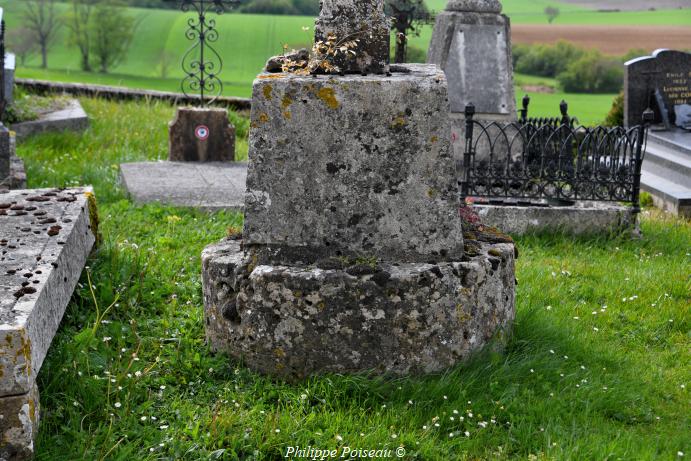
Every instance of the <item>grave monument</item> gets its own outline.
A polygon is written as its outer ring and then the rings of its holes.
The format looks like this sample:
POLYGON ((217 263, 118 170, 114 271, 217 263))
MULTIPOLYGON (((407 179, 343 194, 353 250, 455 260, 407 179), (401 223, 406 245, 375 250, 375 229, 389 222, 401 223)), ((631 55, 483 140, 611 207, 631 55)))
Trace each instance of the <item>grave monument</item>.
POLYGON ((631 60, 625 64, 624 107, 625 125, 628 127, 635 124, 646 107, 651 107, 654 112, 654 128, 650 131, 647 141, 645 159, 643 163, 641 182, 642 189, 650 193, 656 206, 673 213, 687 217, 691 216, 691 53, 662 49, 655 51, 652 55, 631 60))
POLYGON ((663 126, 667 129, 680 128, 691 129, 691 53, 673 50, 661 49, 656 51, 650 56, 641 57, 628 61, 625 65, 624 101, 625 111, 625 126, 629 127, 638 124, 644 111, 649 107, 655 111, 655 123, 663 126))
POLYGON ((428 62, 436 64, 443 69, 447 77, 450 97, 450 109, 455 119, 462 118, 467 104, 474 104, 478 118, 486 120, 509 121, 516 121, 516 107, 513 83, 513 73, 511 53, 510 24, 509 18, 501 13, 502 6, 499 0, 450 0, 445 10, 437 15, 433 33, 428 52, 428 62))
POLYGON ((388 33, 384 34, 383 0, 324 0, 315 32, 317 40, 330 32, 332 42, 357 39, 354 56, 315 68, 331 68, 333 73, 261 73, 253 84, 244 231, 206 248, 202 254, 206 336, 212 348, 229 354, 257 371, 296 380, 316 373, 369 371, 399 375, 440 371, 456 364, 495 339, 505 338, 515 314, 514 246, 509 243, 486 243, 470 232, 464 236, 459 211, 457 177, 451 147, 447 83, 443 72, 435 65, 406 65, 389 69, 388 33))

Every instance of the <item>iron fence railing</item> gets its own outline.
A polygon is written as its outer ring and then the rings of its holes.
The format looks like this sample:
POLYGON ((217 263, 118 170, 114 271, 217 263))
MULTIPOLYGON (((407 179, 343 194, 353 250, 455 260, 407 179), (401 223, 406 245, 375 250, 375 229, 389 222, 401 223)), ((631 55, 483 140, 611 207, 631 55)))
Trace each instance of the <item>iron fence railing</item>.
POLYGON ((567 113, 567 105, 562 103, 562 119, 529 119, 522 114, 520 121, 513 123, 483 123, 474 119, 475 109, 473 105, 466 106, 465 148, 462 167, 461 194, 463 198, 487 197, 491 202, 499 202, 503 199, 520 200, 536 200, 542 203, 570 203, 578 200, 631 202, 635 212, 639 212, 640 175, 648 124, 652 117, 652 111, 646 111, 642 125, 631 128, 598 126, 594 127, 577 126, 567 113))
POLYGON ((6 102, 5 91, 5 22, 3 14, 3 10, 4 9, 0 8, 0 119, 4 114, 6 102))

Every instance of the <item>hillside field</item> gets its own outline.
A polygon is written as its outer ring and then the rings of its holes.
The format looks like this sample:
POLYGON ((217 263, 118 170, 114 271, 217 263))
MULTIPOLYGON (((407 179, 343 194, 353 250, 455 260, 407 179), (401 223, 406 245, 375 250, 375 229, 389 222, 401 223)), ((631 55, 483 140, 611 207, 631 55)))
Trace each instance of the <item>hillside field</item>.
MULTIPOLYGON (((66 81, 77 81, 172 91, 179 91, 179 81, 182 75, 177 62, 190 45, 184 35, 186 23, 189 16, 173 10, 159 10, 131 8, 131 13, 139 22, 129 55, 125 61, 107 74, 81 72, 79 68, 79 56, 75 48, 68 45, 67 30, 63 27, 49 55, 49 70, 38 69, 39 57, 35 54, 16 72, 19 77, 66 81), (160 62, 163 55, 174 62, 165 78, 163 79, 160 62)), ((217 19, 220 38, 215 47, 224 59, 224 95, 250 97, 251 83, 269 56, 281 53, 284 44, 292 47, 308 46, 311 40, 312 30, 304 32, 301 27, 311 27, 315 20, 311 17, 226 14, 217 19)), ((601 13, 570 4, 558 4, 562 12, 554 24, 623 25, 643 25, 688 26, 691 22, 691 9, 609 13, 601 13)), ((585 121, 600 121, 609 107, 613 95, 566 95, 557 93, 534 98, 536 112, 543 107, 555 107, 562 98, 572 102, 574 115, 579 112, 585 121)), ((558 2, 547 0, 503 0, 504 12, 509 15, 514 25, 547 23, 543 9, 558 2)), ((22 3, 15 0, 0 0, 0 6, 5 7, 8 29, 21 22, 22 3)), ((427 49, 432 30, 431 24, 423 29, 419 37, 412 37, 410 43, 417 48, 427 49)), ((446 0, 428 0, 429 9, 438 11, 444 8, 446 0)), ((68 5, 61 4, 57 6, 63 13, 68 5)), ((553 114, 552 109, 542 115, 553 114)))

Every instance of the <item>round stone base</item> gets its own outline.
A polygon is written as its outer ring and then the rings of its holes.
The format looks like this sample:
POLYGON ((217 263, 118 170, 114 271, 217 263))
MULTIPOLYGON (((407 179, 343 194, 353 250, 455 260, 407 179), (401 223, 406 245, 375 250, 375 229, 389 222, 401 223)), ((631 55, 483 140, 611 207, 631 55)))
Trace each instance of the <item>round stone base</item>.
POLYGON ((241 249, 240 241, 227 240, 206 248, 202 254, 206 332, 207 338, 213 350, 226 352, 255 370, 289 379, 300 379, 313 374, 327 372, 344 373, 370 371, 382 374, 404 375, 437 372, 453 366, 495 339, 501 341, 506 337, 515 314, 514 246, 510 244, 492 244, 473 242, 472 250, 464 261, 435 263, 367 264, 344 265, 336 260, 309 265, 262 265, 256 252, 241 249))

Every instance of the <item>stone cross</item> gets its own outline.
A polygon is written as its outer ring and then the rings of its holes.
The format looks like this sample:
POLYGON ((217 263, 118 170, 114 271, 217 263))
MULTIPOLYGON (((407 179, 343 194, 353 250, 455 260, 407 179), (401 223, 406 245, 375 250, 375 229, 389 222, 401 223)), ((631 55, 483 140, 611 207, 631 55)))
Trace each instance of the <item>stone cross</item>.
POLYGON ((316 21, 315 28, 315 42, 327 42, 330 36, 335 37, 337 53, 330 59, 340 73, 380 74, 389 72, 390 52, 390 23, 384 12, 384 0, 320 0, 320 14, 316 21), (351 41, 357 41, 357 46, 345 52, 340 50, 341 45, 351 41))

